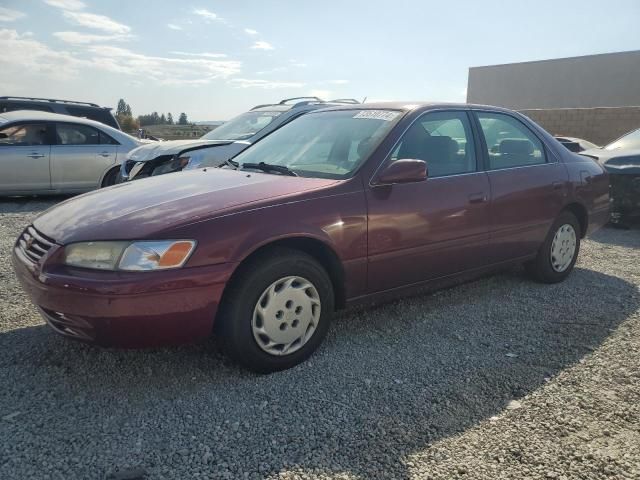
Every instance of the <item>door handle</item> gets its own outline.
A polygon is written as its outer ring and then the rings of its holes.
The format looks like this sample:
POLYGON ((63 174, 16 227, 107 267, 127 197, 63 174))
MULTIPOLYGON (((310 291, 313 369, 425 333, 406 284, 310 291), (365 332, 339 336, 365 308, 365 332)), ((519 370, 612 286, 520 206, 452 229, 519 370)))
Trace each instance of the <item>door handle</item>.
POLYGON ((45 156, 46 155, 42 154, 36 152, 30 153, 32 154, 27 155, 28 157, 36 159, 36 158, 40 158, 45 157, 45 156))
POLYGON ((109 157, 110 155, 110 153, 105 151, 103 153, 102 151, 99 155, 103 157, 109 157))
POLYGON ((479 203, 483 203, 487 201, 487 196, 483 193, 475 193, 477 194, 472 194, 468 196, 469 203, 474 204, 479 203))

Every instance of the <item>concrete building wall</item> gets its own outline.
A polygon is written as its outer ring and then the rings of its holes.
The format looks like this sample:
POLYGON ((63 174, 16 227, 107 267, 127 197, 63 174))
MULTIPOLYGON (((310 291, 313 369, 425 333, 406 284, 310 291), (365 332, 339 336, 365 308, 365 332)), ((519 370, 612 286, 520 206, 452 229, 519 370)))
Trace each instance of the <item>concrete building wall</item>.
POLYGON ((582 138, 602 146, 609 143, 627 132, 640 127, 640 106, 636 107, 592 108, 532 109, 519 111, 526 115, 540 125, 551 134, 582 138))
POLYGON ((640 106, 640 51, 625 52, 490 66, 469 68, 467 102, 500 106, 518 110, 527 109, 614 107, 640 106))

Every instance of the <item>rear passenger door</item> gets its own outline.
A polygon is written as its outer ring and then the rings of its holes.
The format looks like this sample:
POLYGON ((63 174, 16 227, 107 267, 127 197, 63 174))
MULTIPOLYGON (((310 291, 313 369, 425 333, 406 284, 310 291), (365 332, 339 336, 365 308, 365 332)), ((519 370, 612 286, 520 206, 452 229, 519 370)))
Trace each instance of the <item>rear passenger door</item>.
POLYGON ((562 208, 568 187, 567 183, 568 177, 565 167, 546 149, 542 140, 518 118, 504 113, 478 111, 474 113, 481 134, 486 167, 491 188, 490 224, 491 240, 490 259, 492 264, 534 254, 542 243, 552 223, 562 208))
POLYGON ((22 122, 9 125, 0 126, 0 192, 37 191, 50 190, 50 171, 49 167, 51 142, 51 132, 47 123, 27 122, 22 122))
POLYGON ((56 145, 52 146, 51 153, 51 178, 52 188, 59 190, 80 191, 93 189, 98 187, 106 170, 116 162, 117 148, 117 143, 99 130, 89 125, 69 123, 56 123, 56 145))

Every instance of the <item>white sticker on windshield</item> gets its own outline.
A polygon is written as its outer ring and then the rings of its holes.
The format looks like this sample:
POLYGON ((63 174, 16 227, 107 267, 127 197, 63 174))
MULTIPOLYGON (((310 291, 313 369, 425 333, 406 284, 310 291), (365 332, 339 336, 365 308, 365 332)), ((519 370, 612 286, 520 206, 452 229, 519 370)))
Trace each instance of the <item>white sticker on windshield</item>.
POLYGON ((391 121, 398 116, 399 112, 386 110, 363 110, 355 114, 353 118, 374 119, 378 120, 391 121))

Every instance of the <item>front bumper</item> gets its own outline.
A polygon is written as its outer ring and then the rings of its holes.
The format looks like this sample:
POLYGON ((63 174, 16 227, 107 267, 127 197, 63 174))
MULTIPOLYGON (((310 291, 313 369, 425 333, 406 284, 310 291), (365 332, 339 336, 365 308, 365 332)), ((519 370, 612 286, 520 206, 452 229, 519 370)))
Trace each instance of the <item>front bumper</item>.
MULTIPOLYGON (((153 272, 102 272, 56 265, 43 271, 39 263, 33 264, 18 248, 14 248, 12 259, 17 278, 32 301, 36 305, 47 322, 56 332, 70 338, 109 347, 138 348, 175 345, 195 342, 211 335, 215 318, 225 285, 233 270, 234 264, 227 264, 153 272)), ((53 257, 61 247, 55 245, 45 258, 53 257)))

